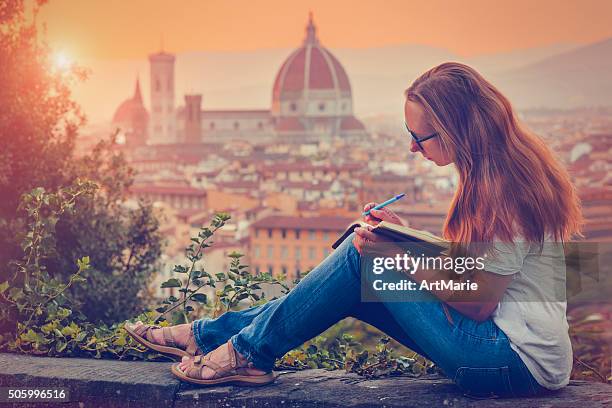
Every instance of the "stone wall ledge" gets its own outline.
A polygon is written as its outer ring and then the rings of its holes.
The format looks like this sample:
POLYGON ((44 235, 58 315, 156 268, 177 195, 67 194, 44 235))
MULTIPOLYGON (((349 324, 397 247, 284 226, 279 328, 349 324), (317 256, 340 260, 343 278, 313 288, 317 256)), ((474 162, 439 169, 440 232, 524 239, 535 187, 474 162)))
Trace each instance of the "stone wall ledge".
POLYGON ((74 358, 52 358, 0 353, 0 387, 64 387, 68 389, 70 402, 49 404, 32 404, 16 403, 15 407, 41 406, 68 407, 173 407, 177 408, 198 407, 242 407, 246 408, 265 407, 437 407, 572 407, 602 408, 612 406, 612 385, 580 381, 572 381, 569 386, 551 395, 535 398, 525 398, 476 400, 465 397, 449 380, 435 376, 417 378, 399 377, 370 380, 342 371, 308 370, 297 372, 280 371, 275 384, 256 388, 228 386, 201 388, 180 382, 173 377, 169 370, 171 363, 118 361, 74 358))

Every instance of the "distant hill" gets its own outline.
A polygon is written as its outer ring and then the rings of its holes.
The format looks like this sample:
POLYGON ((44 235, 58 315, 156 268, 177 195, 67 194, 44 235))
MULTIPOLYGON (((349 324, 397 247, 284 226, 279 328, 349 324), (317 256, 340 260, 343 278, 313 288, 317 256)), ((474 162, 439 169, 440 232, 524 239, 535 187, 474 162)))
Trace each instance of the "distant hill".
POLYGON ((569 108, 598 105, 612 106, 612 38, 600 42, 576 48, 508 72, 496 75, 494 79, 502 91, 506 93, 515 106, 522 108, 544 107, 549 108, 569 108))

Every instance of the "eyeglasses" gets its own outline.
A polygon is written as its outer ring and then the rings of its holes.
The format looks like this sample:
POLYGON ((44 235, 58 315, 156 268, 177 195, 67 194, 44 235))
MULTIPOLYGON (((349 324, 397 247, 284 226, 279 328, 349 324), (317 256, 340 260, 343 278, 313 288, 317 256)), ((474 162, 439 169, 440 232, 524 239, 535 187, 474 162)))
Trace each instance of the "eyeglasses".
POLYGON ((420 144, 425 141, 433 138, 439 135, 438 133, 434 133, 430 135, 418 138, 409 128, 406 122, 405 125, 408 132, 412 137, 416 143, 420 150, 424 150, 422 145, 420 144))

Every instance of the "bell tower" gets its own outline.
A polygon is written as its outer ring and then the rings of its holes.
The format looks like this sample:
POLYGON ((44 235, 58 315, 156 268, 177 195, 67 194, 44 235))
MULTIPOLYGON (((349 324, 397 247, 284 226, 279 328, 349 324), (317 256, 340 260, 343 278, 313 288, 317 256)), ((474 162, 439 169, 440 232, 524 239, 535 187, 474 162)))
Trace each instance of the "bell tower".
POLYGON ((151 114, 149 138, 149 143, 154 144, 167 144, 176 142, 176 127, 174 101, 174 69, 175 55, 162 51, 149 56, 150 68, 150 82, 151 114))
POLYGON ((201 131, 201 112, 202 94, 184 95, 185 103, 185 127, 184 142, 190 144, 196 144, 202 142, 201 131))

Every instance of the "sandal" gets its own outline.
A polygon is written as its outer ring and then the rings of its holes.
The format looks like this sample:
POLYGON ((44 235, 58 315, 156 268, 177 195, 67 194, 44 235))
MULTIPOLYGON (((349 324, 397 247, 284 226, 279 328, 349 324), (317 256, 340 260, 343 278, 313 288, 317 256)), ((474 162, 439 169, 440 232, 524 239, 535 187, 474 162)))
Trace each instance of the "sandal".
POLYGON ((238 356, 230 340, 226 343, 230 357, 229 364, 222 366, 214 362, 210 361, 210 353, 205 356, 199 355, 194 357, 193 365, 184 372, 179 367, 179 363, 173 364, 171 370, 173 374, 181 380, 187 382, 200 385, 214 385, 231 383, 236 385, 255 386, 265 385, 273 382, 276 378, 272 372, 258 375, 246 374, 246 368, 253 368, 253 364, 249 361, 247 365, 242 362, 238 363, 238 356), (211 368, 215 373, 212 379, 203 379, 201 375, 204 366, 211 368))
POLYGON ((193 334, 193 324, 191 324, 191 333, 185 350, 177 346, 170 327, 162 327, 157 325, 139 324, 141 325, 126 323, 124 327, 127 333, 136 341, 144 346, 161 353, 172 355, 180 358, 185 357, 191 357, 202 354, 202 353, 198 347, 193 334), (162 334, 164 343, 162 344, 153 343, 149 338, 152 339, 149 332, 154 329, 162 329, 162 334))

